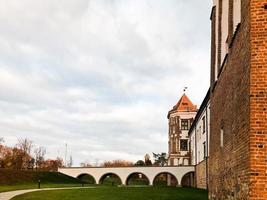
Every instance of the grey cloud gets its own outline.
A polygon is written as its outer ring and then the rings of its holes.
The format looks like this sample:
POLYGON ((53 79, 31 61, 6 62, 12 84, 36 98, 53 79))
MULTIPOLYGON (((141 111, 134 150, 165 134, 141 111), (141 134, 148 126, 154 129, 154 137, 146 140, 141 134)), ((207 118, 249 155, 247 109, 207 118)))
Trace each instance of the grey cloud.
POLYGON ((127 159, 131 160, 142 159, 145 153, 167 151, 167 125, 166 116, 167 112, 177 101, 185 85, 189 87, 188 94, 196 104, 200 104, 208 86, 209 78, 209 18, 211 2, 207 0, 203 1, 193 0, 170 1, 158 0, 130 0, 94 1, 84 0, 52 1, 37 1, 31 0, 21 1, 2 1, 0 9, 0 127, 1 136, 6 138, 7 144, 14 145, 16 138, 27 137, 35 141, 38 145, 47 146, 49 157, 63 156, 65 142, 69 144, 69 150, 73 155, 76 165, 85 160, 93 162, 97 160, 119 159, 127 159), (130 140, 132 145, 126 145, 130 140))

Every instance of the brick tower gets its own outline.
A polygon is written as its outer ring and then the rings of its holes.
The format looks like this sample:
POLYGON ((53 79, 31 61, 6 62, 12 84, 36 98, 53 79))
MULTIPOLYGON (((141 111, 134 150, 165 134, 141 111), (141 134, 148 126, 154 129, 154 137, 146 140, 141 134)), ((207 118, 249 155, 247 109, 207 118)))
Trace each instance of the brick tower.
POLYGON ((213 6, 211 17, 212 24, 211 53, 211 68, 210 125, 210 146, 209 169, 209 199, 214 199, 263 200, 267 200, 267 0, 213 0, 213 6))
POLYGON ((173 108, 173 109, 168 112, 169 128, 169 152, 168 165, 172 166, 185 165, 189 165, 190 163, 189 143, 188 140, 188 132, 195 116, 197 112, 197 105, 196 107, 184 93, 178 102, 173 108))

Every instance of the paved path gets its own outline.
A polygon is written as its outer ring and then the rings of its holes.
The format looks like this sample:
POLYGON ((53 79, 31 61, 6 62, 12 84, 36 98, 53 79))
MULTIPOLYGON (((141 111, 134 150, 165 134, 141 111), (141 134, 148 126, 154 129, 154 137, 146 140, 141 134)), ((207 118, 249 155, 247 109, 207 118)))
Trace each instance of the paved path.
POLYGON ((6 192, 0 193, 0 200, 9 200, 14 197, 18 195, 24 194, 26 193, 38 191, 53 190, 61 190, 65 189, 63 190, 70 189, 78 189, 91 188, 95 188, 93 187, 66 187, 64 188, 51 188, 35 189, 31 189, 21 190, 6 192))

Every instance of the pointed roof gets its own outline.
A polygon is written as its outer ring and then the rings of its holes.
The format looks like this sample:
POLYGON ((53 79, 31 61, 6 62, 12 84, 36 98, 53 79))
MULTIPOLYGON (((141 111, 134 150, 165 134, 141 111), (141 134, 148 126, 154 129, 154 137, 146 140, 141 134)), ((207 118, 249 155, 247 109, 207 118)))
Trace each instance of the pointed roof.
POLYGON ((168 112, 168 118, 171 113, 178 112, 197 112, 197 106, 192 103, 190 99, 189 99, 185 93, 184 93, 180 99, 174 107, 173 105, 173 109, 168 112))

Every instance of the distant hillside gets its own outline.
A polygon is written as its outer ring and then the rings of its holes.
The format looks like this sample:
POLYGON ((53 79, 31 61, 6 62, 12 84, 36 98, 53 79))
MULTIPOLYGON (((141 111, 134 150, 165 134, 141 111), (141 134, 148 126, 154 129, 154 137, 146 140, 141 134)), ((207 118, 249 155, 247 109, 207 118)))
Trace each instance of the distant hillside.
POLYGON ((77 179, 71 177, 58 172, 52 172, 32 171, 28 170, 26 171, 22 170, 18 170, 0 169, 0 186, 3 185, 13 185, 22 184, 37 183, 39 179, 40 181, 41 179, 41 183, 64 184, 70 184, 81 183, 81 181, 77 179))

